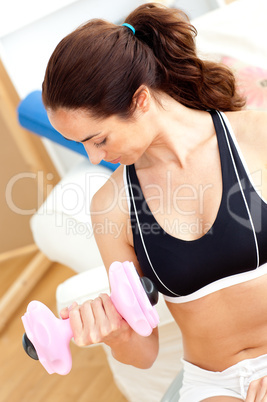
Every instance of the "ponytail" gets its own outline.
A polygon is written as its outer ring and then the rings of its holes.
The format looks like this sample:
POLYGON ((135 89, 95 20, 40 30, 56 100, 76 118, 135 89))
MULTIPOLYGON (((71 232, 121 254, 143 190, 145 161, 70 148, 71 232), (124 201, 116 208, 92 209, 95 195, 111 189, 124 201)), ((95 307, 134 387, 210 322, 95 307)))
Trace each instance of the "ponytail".
POLYGON ((189 19, 183 11, 176 9, 171 9, 159 4, 147 4, 141 6, 134 11, 127 17, 126 22, 131 24, 135 27, 136 33, 136 37, 152 50, 155 56, 159 78, 157 88, 165 92, 182 104, 191 108, 203 110, 208 109, 218 109, 222 111, 232 111, 239 110, 245 105, 245 100, 237 93, 235 79, 233 74, 230 69, 222 64, 209 61, 203 61, 197 55, 195 43, 195 39, 197 32, 196 28, 190 24, 189 19))
POLYGON ((159 4, 148 3, 140 6, 126 18, 125 23, 130 25, 134 28, 135 32, 127 26, 120 26, 98 19, 94 19, 83 25, 62 40, 55 49, 48 64, 43 85, 43 101, 46 108, 54 110, 60 107, 72 109, 87 109, 97 117, 106 117, 115 114, 125 118, 132 116, 132 98, 137 89, 142 85, 147 85, 152 92, 163 91, 185 106, 199 110, 216 109, 223 111, 230 111, 239 110, 244 106, 245 102, 237 92, 234 76, 226 66, 209 61, 204 61, 197 57, 195 43, 196 29, 191 25, 187 16, 181 10, 171 9, 159 4))

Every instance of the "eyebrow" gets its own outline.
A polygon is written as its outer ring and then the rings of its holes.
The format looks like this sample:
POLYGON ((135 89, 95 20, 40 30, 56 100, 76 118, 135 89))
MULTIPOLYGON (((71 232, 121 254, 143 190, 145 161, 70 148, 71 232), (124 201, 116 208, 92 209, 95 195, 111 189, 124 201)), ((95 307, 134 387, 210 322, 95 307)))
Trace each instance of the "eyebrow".
MULTIPOLYGON (((78 143, 83 143, 89 140, 94 137, 99 135, 100 133, 101 135, 101 132, 97 132, 99 133, 93 134, 91 135, 82 140, 78 141, 74 141, 78 143)), ((64 139, 68 141, 73 141, 75 140, 71 140, 63 136, 64 139)))
POLYGON ((91 135, 80 141, 82 143, 83 143, 89 140, 94 137, 99 135, 100 134, 102 133, 100 132, 97 133, 92 135, 91 135))

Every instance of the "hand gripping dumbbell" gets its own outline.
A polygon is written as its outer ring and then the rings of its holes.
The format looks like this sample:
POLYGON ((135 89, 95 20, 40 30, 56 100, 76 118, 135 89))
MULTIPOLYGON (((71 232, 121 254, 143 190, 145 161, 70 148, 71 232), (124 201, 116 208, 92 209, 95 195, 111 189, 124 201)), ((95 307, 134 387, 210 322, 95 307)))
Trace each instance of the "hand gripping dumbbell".
MULTIPOLYGON (((36 360, 40 360, 40 362, 49 374, 56 373, 65 375, 70 372, 72 365, 72 360, 69 343, 73 335, 69 319, 63 320, 58 318, 51 312, 49 308, 39 301, 31 301, 27 307, 27 311, 22 318, 23 324, 26 332, 23 336, 22 341, 24 349, 29 356, 36 360)), ((112 263, 109 270, 109 277, 111 289, 111 299, 116 309, 119 313, 137 333, 143 336, 149 336, 154 328, 159 324, 159 316, 154 306, 158 300, 158 293, 154 285, 151 280, 145 277, 140 278, 133 264, 127 261, 123 263, 117 262, 112 263)))

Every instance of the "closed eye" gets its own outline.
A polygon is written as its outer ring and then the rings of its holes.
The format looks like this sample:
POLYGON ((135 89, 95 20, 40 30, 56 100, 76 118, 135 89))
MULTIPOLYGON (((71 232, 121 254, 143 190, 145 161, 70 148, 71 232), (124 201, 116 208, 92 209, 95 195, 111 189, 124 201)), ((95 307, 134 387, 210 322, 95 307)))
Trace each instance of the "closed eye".
POLYGON ((104 140, 99 143, 94 143, 95 148, 96 147, 100 147, 104 145, 105 143, 106 145, 106 139, 107 141, 106 137, 104 140))

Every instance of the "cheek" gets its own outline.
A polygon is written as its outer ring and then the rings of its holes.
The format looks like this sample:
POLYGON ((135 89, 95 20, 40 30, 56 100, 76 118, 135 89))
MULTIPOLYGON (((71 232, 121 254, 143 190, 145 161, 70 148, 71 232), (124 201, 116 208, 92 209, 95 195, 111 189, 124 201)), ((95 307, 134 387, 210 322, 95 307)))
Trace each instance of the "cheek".
POLYGON ((139 154, 143 152, 146 148, 145 140, 145 136, 139 134, 134 131, 132 131, 130 127, 124 130, 116 137, 110 141, 110 151, 112 150, 111 149, 117 153, 121 153, 125 155, 129 155, 130 156, 137 153, 139 154))
POLYGON ((129 144, 125 144, 124 150, 122 146, 122 150, 129 155, 134 155, 139 154, 143 152, 143 148, 141 142, 137 140, 135 140, 129 144))

